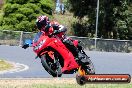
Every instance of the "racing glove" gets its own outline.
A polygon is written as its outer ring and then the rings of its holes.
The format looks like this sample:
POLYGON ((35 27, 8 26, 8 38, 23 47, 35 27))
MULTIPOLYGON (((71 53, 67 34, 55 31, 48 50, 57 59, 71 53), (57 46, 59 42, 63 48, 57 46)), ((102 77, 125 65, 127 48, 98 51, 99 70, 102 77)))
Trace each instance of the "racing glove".
POLYGON ((26 44, 22 46, 22 48, 27 49, 29 46, 29 44, 26 44))

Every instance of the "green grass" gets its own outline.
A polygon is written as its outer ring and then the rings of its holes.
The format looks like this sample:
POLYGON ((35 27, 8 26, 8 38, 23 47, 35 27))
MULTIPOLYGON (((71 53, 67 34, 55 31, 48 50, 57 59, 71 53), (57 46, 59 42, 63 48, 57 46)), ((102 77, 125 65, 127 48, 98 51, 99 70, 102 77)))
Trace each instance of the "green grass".
POLYGON ((30 88, 132 88, 132 83, 130 84, 88 84, 81 86, 77 84, 67 84, 63 83, 65 84, 62 84, 58 85, 60 84, 54 85, 46 85, 42 84, 32 85, 32 87, 30 88))
POLYGON ((73 17, 73 14, 69 12, 66 12, 64 15, 60 14, 53 14, 54 19, 53 20, 57 21, 61 24, 67 27, 68 31, 67 32, 68 35, 73 35, 72 26, 73 22, 77 21, 77 18, 73 17))
POLYGON ((0 71, 11 69, 13 66, 13 65, 5 61, 0 59, 0 71))
POLYGON ((27 85, 22 85, 18 86, 20 85, 15 86, 11 85, 13 86, 7 85, 5 85, 1 86, 0 84, 0 88, 132 88, 132 83, 130 84, 88 84, 81 86, 77 84, 67 84, 63 83, 65 84, 58 84, 54 85, 56 84, 53 85, 49 84, 51 85, 47 84, 41 84, 27 85))
POLYGON ((131 83, 121 84, 115 83, 117 84, 109 84, 103 83, 105 84, 101 83, 103 84, 92 84, 88 83, 90 84, 85 84, 81 86, 82 85, 77 84, 76 79, 74 78, 31 78, 27 79, 4 79, 0 80, 0 88, 132 88, 132 81, 131 83))

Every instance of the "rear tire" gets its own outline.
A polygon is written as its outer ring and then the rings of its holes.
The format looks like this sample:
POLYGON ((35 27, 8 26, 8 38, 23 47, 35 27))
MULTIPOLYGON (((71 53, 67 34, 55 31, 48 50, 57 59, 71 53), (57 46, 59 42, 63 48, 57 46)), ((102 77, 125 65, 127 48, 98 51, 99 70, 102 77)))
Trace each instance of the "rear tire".
POLYGON ((76 75, 76 80, 79 85, 81 85, 81 86, 85 84, 87 79, 85 79, 85 77, 78 75, 76 75))
POLYGON ((79 47, 81 48, 78 48, 80 52, 80 54, 81 52, 83 56, 84 54, 84 58, 78 63, 82 66, 82 70, 83 68, 84 70, 86 74, 86 75, 91 74, 95 74, 95 69, 93 64, 91 60, 88 58, 91 58, 87 56, 87 55, 83 50, 81 46, 79 47))
POLYGON ((94 66, 92 62, 86 54, 85 53, 86 60, 88 63, 89 64, 84 64, 83 68, 88 76, 89 73, 90 74, 95 74, 95 70, 94 66))
MULTIPOLYGON (((50 65, 56 66, 56 63, 53 63, 51 60, 51 62, 47 60, 52 58, 49 58, 45 55, 47 54, 45 54, 41 56, 41 61, 42 65, 48 73, 54 77, 61 77, 62 75, 61 69, 61 65, 60 65, 59 61, 57 61, 57 65, 59 65, 57 68, 53 69, 50 65)), ((55 58, 54 57, 54 59, 55 59, 55 58)))

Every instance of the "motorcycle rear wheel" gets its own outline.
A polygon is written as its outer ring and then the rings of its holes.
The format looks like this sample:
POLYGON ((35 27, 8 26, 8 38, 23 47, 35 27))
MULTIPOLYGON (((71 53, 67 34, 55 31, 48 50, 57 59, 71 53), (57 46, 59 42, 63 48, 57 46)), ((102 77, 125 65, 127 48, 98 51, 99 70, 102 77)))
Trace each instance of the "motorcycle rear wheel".
POLYGON ((86 53, 85 53, 81 48, 80 53, 83 53, 81 54, 85 57, 77 62, 79 63, 79 64, 85 72, 86 75, 91 74, 95 74, 95 69, 93 64, 91 60, 90 61, 90 57, 88 57, 86 53))
MULTIPOLYGON (((48 54, 45 54, 41 56, 41 61, 42 65, 48 73, 54 77, 61 77, 62 75, 61 69, 61 65, 60 64, 58 60, 57 62, 57 59, 55 64, 52 60, 54 60, 50 58, 46 55, 48 54)), ((55 59, 55 58, 54 57, 54 59, 55 59)))
POLYGON ((87 63, 88 61, 88 64, 83 64, 83 66, 82 66, 86 73, 86 75, 91 74, 95 74, 95 70, 94 66, 92 62, 86 54, 85 55, 86 59, 85 59, 87 63))

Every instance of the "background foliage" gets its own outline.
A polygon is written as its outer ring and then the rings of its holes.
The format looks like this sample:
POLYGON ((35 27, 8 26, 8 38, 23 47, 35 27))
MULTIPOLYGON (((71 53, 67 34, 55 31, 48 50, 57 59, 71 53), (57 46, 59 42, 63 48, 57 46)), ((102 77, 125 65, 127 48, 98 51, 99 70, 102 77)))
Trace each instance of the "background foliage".
MULTIPOLYGON (((100 0, 99 15, 98 39, 99 38, 103 38, 120 39, 132 39, 132 0, 100 0)), ((97 4, 96 6, 97 0, 67 0, 67 1, 69 4, 69 10, 74 13, 74 16, 78 18, 78 22, 75 22, 73 25, 74 28, 75 26, 74 32, 75 30, 75 35, 80 36, 84 36, 93 37, 95 36, 95 32, 96 14, 96 10, 97 4)))
POLYGON ((52 18, 52 9, 54 8, 54 4, 52 0, 5 0, 4 5, 2 9, 3 11, 3 15, 0 15, 1 16, 0 19, 0 30, 10 30, 25 31, 34 31, 34 28, 33 30, 35 23, 36 17, 40 15, 47 15, 52 18))
MULTIPOLYGON (((52 19, 52 10, 56 9, 55 8, 55 1, 57 0, 5 0, 5 3, 2 9, 3 15, 0 14, 0 30, 13 30, 30 31, 34 31, 34 26, 36 18, 38 15, 45 14, 51 17, 52 19)), ((102 38, 119 39, 132 39, 132 0, 100 0, 99 15, 98 35, 98 38, 102 38)), ((65 4, 65 6, 66 10, 70 10, 78 20, 75 20, 75 21, 72 25, 73 28, 69 27, 69 29, 73 29, 70 31, 72 32, 71 34, 78 36, 82 36, 91 37, 91 38, 95 37, 95 32, 96 14, 97 0, 59 0, 65 4)), ((55 19, 61 23, 63 23, 67 26, 65 19, 70 15, 68 14, 67 13, 62 16, 56 15, 55 19)), ((75 18, 71 18, 69 19, 73 21, 66 21, 70 24, 72 23, 75 18)))

